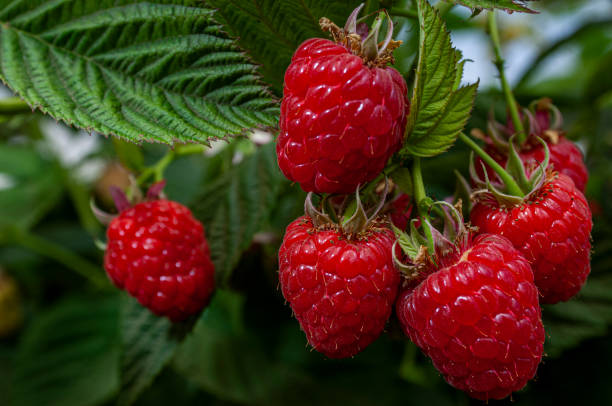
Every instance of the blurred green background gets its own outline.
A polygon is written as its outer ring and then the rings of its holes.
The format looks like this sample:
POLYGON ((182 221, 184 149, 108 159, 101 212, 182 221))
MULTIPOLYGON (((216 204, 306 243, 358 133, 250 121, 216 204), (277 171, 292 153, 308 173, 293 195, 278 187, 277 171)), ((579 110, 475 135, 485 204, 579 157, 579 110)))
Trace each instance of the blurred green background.
MULTIPOLYGON (((167 196, 190 206, 204 223, 217 263, 222 263, 221 287, 190 333, 150 315, 107 283, 101 264, 102 254, 95 242, 104 239, 104 231, 89 209, 91 195, 104 207, 111 208, 106 188, 111 184, 126 185, 128 171, 137 172, 157 161, 168 149, 158 145, 137 146, 72 129, 23 107, 6 88, 0 88, 0 337, 0 406, 42 405, 75 406, 125 404, 137 398, 137 405, 396 405, 456 405, 479 404, 446 384, 428 360, 403 336, 394 318, 381 338, 354 359, 332 361, 311 350, 278 289, 276 255, 285 225, 301 214, 304 194, 277 172, 271 134, 258 132, 226 142, 216 142, 208 152, 177 158, 166 171, 167 196), (239 198, 239 228, 229 230, 228 209, 239 198)), ((566 134, 583 148, 590 173, 587 195, 594 215, 592 275, 578 299, 542 309, 548 336, 545 357, 535 380, 513 398, 516 405, 612 405, 612 336, 609 329, 612 319, 612 140, 612 2, 605 0, 577 1, 531 1, 539 15, 499 14, 509 77, 519 102, 525 105, 535 98, 549 95, 564 113, 566 134)), ((471 19, 469 10, 456 6, 445 16, 455 44, 469 60, 464 81, 481 81, 470 127, 482 127, 492 107, 500 119, 505 113, 482 15, 471 19)), ((283 72, 293 49, 313 31, 302 30, 272 57, 259 51, 246 26, 232 25, 232 2, 210 1, 219 10, 218 19, 261 66, 263 79, 279 97, 283 72)), ((468 152, 459 143, 449 152, 424 162, 428 194, 440 199, 454 190, 453 167, 466 173, 468 152)), ((406 44, 396 51, 397 67, 409 78, 416 45, 415 21, 396 16, 396 33, 406 44)), ((340 22, 356 2, 336 2, 326 10, 340 22)), ((410 9, 411 1, 381 1, 389 9, 410 9)), ((369 1, 367 7, 373 10, 380 5, 369 1)))

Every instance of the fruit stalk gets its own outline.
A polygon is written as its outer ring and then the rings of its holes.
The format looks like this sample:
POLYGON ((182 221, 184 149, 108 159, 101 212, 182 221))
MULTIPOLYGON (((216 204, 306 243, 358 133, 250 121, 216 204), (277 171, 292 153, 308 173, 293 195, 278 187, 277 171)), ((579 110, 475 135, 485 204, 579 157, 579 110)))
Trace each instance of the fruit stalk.
POLYGON ((0 99, 0 115, 11 115, 25 113, 32 113, 32 108, 24 101, 18 97, 8 97, 10 98, 0 99))
POLYGON ((519 115, 517 104, 505 74, 504 64, 505 62, 502 56, 500 39, 495 15, 495 11, 488 11, 488 29, 492 42, 495 55, 494 63, 498 70, 503 91, 514 127, 517 132, 518 141, 521 146, 525 142, 526 138, 524 127, 519 115))
POLYGON ((420 158, 416 157, 414 158, 412 171, 413 177, 413 189, 414 199, 417 209, 422 221, 422 225, 427 241, 428 249, 431 253, 435 252, 435 246, 432 231, 428 224, 425 220, 429 220, 429 215, 425 206, 424 203, 427 197, 425 190, 424 183, 422 178, 420 158))

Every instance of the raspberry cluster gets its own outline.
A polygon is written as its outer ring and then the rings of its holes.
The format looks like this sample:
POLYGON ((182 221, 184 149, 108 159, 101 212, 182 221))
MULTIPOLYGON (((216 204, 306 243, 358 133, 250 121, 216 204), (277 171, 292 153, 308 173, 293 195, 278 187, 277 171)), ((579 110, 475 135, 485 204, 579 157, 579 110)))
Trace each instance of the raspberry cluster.
MULTIPOLYGON (((558 112, 547 99, 537 102, 536 109, 523 111, 529 134, 519 151, 515 150, 512 124, 490 124, 491 135, 480 134, 491 161, 505 166, 512 154, 514 167, 521 166, 522 190, 518 185, 519 197, 497 189, 489 183, 506 178, 479 160, 473 173, 473 184, 488 185, 493 189, 472 194, 471 226, 465 223, 456 208, 441 201, 445 233, 438 232, 419 208, 420 219, 412 219, 412 196, 400 193, 384 207, 383 215, 375 215, 355 230, 342 215, 336 223, 323 212, 312 209, 309 194, 305 215, 288 225, 279 253, 279 277, 281 290, 312 347, 330 358, 345 358, 359 353, 381 334, 394 306, 404 333, 428 355, 449 384, 478 399, 502 399, 521 389, 534 377, 542 357, 545 337, 540 304, 567 300, 577 294, 590 272, 591 213, 582 192, 588 176, 580 150, 562 135, 558 112), (544 161, 551 163, 548 168, 538 167, 544 161), (419 228, 430 232, 420 236, 419 228)), ((285 175, 309 193, 349 194, 381 173, 390 157, 401 147, 409 106, 404 79, 385 63, 372 62, 359 53, 364 39, 358 34, 332 27, 333 40, 309 39, 297 49, 286 72, 278 138, 276 148, 279 167, 285 175)), ((337 195, 328 202, 343 201, 337 195)))

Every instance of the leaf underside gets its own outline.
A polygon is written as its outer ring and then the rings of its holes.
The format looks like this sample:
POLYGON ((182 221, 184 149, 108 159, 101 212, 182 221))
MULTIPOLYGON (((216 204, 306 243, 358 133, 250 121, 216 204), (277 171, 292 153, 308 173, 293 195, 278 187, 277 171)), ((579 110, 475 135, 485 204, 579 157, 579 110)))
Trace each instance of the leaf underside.
POLYGON ((243 133, 247 128, 275 125, 278 112, 277 103, 260 82, 255 67, 213 19, 213 11, 202 7, 171 4, 165 0, 143 3, 131 0, 12 0, 0 7, 0 79, 32 106, 66 123, 107 135, 114 135, 134 142, 147 141, 171 144, 178 141, 206 143, 210 139, 243 133))
POLYGON ((517 12, 536 13, 535 11, 527 7, 527 1, 515 0, 454 0, 455 3, 468 7, 474 12, 478 12, 484 9, 492 10, 495 9, 499 9, 504 10, 510 13, 513 12, 517 12))
POLYGON ((465 61, 462 61, 460 52, 452 47, 450 35, 438 12, 425 0, 418 0, 418 6, 420 33, 419 46, 419 55, 407 128, 407 140, 400 154, 405 157, 408 155, 428 157, 440 154, 452 146, 458 135, 463 129, 470 115, 476 93, 477 84, 459 87, 465 61))

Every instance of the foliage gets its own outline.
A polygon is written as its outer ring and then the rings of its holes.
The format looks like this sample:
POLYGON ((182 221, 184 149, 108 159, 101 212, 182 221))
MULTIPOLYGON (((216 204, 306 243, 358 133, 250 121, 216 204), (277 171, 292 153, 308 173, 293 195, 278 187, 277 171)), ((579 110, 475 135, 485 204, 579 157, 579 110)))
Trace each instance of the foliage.
POLYGON ((463 5, 470 8, 473 12, 477 13, 485 9, 501 9, 510 12, 516 11, 520 12, 524 12, 533 13, 534 11, 526 6, 529 1, 501 0, 455 0, 456 3, 463 5))
POLYGON ((461 61, 461 52, 452 47, 450 36, 439 13, 425 0, 418 0, 417 9, 420 32, 419 52, 410 112, 408 119, 406 142, 401 152, 404 156, 409 155, 427 157, 439 154, 451 147, 467 122, 476 93, 477 84, 460 87, 465 61, 461 61))
MULTIPOLYGON (((14 99, 0 105, 0 267, 18 281, 26 317, 23 328, 0 340, 0 402, 4 406, 57 405, 61 406, 195 404, 293 405, 470 404, 466 397, 444 384, 428 360, 406 339, 393 319, 379 341, 351 360, 331 361, 310 350, 278 289, 276 254, 286 225, 303 211, 304 193, 286 180, 278 170, 272 141, 284 71, 296 46, 308 37, 323 36, 316 21, 324 15, 341 25, 358 1, 286 1, 158 0, 146 3, 129 0, 14 0, 0 4, 0 78, 27 103, 14 99), (136 176, 164 160, 170 148, 143 141, 195 144, 175 146, 165 172, 167 196, 188 205, 204 224, 216 269, 218 288, 209 307, 192 320, 173 326, 106 284, 95 240, 105 240, 100 226, 91 224, 90 196, 110 210, 102 185, 108 180, 127 182, 126 174, 98 173, 92 177, 80 169, 119 161, 136 176), (66 166, 50 146, 54 134, 49 134, 40 111, 72 125, 115 137, 112 141, 93 135, 96 146, 75 166, 66 166)), ((594 209, 592 277, 577 299, 542 310, 547 333, 546 356, 535 382, 514 398, 518 405, 589 404, 612 402, 607 366, 612 360, 612 279, 608 273, 612 263, 612 169, 609 137, 612 124, 612 86, 607 76, 612 60, 610 50, 600 45, 610 41, 609 16, 600 15, 542 48, 517 82, 516 99, 525 106, 535 97, 551 96, 565 113, 568 136, 584 146, 591 175, 587 192, 594 209), (554 75, 544 75, 549 59, 569 48, 576 50, 577 65, 554 75)), ((440 199, 452 194, 455 184, 453 167, 466 174, 468 151, 454 142, 459 132, 481 127, 491 110, 501 118, 505 112, 501 92, 461 81, 467 63, 453 46, 447 27, 470 32, 481 29, 479 20, 454 11, 445 15, 439 3, 400 1, 368 1, 366 14, 384 6, 391 10, 398 36, 406 42, 395 53, 400 71, 408 80, 412 103, 405 146, 400 157, 405 161, 421 155, 427 195, 440 199)), ((457 1, 473 9, 495 7, 520 12, 526 1, 457 1)), ((412 188, 409 170, 391 170, 391 178, 409 192, 412 188)), ((578 5, 582 2, 539 1, 538 12, 578 5)), ((63 144, 65 153, 76 149, 73 138, 63 144)), ((516 12, 503 22, 512 32, 516 12)))
POLYGON ((69 124, 107 135, 114 135, 134 142, 142 140, 168 143, 194 141, 206 143, 210 138, 224 138, 255 126, 273 125, 276 117, 276 107, 263 85, 259 83, 254 67, 228 37, 222 33, 210 10, 199 6, 187 6, 164 1, 153 3, 82 0, 60 2, 39 0, 27 2, 6 2, 0 10, 0 79, 27 101, 29 105, 69 124))

